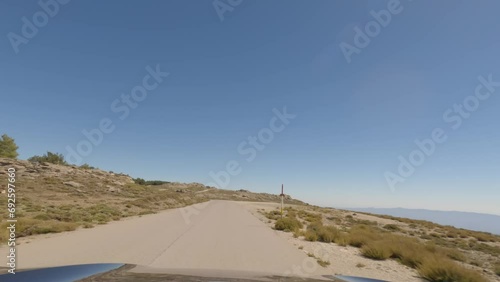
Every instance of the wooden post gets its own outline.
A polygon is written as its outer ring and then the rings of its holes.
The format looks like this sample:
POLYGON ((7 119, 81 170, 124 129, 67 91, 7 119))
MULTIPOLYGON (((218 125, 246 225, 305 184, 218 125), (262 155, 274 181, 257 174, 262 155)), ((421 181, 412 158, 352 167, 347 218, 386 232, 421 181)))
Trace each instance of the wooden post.
POLYGON ((284 201, 284 192, 283 185, 282 183, 281 195, 280 193, 281 199, 281 217, 283 217, 284 201))

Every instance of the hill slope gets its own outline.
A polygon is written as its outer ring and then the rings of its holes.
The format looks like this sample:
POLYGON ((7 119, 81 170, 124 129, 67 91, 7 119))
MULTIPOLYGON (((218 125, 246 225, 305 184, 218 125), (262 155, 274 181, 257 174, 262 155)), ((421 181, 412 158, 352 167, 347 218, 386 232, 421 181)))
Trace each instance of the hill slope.
MULTIPOLYGON (((144 185, 136 184, 130 176, 96 169, 89 169, 73 166, 58 165, 47 163, 33 163, 26 161, 0 158, 0 183, 7 184, 7 170, 13 167, 16 171, 16 215, 19 220, 17 228, 17 235, 21 237, 37 234, 73 230, 81 226, 89 228, 97 224, 102 224, 125 217, 154 213, 161 210, 183 207, 189 205, 214 199, 225 200, 279 202, 280 196, 264 193, 254 193, 244 190, 235 191, 218 189, 197 183, 157 183, 161 185, 144 185)), ((0 235, 0 243, 4 243, 7 238, 7 231, 4 227, 8 215, 7 206, 7 195, 4 189, 0 195, 0 216, 2 220, 2 231, 0 235)), ((305 203, 286 196, 285 202, 302 205, 305 203)))
POLYGON ((375 214, 388 215, 407 218, 430 221, 444 225, 450 225, 459 228, 463 228, 471 230, 482 231, 500 235, 500 216, 496 215, 488 214, 466 212, 450 211, 439 211, 420 209, 388 208, 354 208, 350 210, 375 214))

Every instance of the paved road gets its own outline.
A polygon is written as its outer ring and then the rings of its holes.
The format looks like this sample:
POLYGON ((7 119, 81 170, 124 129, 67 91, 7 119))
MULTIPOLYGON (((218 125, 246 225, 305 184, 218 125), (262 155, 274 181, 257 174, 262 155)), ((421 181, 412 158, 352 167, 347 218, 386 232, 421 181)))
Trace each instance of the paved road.
MULTIPOLYGON (((111 262, 130 263, 156 268, 181 269, 202 269, 242 271, 281 274, 288 271, 293 271, 293 267, 301 266, 307 258, 306 254, 278 236, 275 232, 254 216, 241 204, 228 201, 212 201, 207 203, 135 218, 126 219, 93 228, 35 238, 29 243, 24 243, 18 246, 18 268, 43 267, 87 263, 111 262)), ((4 246, 0 250, 0 257, 5 258, 8 249, 4 246)))

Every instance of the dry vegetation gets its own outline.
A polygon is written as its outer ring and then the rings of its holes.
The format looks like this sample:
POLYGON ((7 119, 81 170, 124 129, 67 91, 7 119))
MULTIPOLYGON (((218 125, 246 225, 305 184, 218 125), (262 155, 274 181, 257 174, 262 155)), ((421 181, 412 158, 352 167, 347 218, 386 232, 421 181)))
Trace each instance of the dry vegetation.
POLYGON ((315 241, 359 248, 361 256, 375 260, 386 260, 391 259, 416 270, 422 278, 434 282, 465 282, 500 281, 499 275, 500 269, 500 236, 487 233, 454 228, 450 226, 442 226, 431 222, 384 216, 378 216, 310 206, 297 206, 286 208, 282 219, 279 211, 261 211, 267 218, 275 223, 275 229, 294 233, 294 237, 309 241, 315 241))
MULTIPOLYGON (((19 238, 31 235, 70 231, 80 228, 91 228, 98 224, 104 224, 108 222, 131 216, 139 216, 156 212, 167 209, 181 207, 213 199, 230 200, 264 201, 277 202, 281 199, 277 196, 263 193, 252 193, 246 190, 234 191, 217 189, 196 183, 185 184, 181 183, 155 182, 149 182, 159 185, 143 185, 135 183, 133 179, 127 175, 105 171, 93 168, 87 165, 80 167, 47 163, 38 163, 0 158, 0 183, 7 183, 7 169, 13 166, 16 170, 16 206, 16 213, 18 221, 16 232, 19 238)), ((7 237, 7 193, 0 193, 0 229, 0 244, 6 243, 7 237)), ((299 201, 287 198, 287 203, 304 204, 299 201)))
MULTIPOLYGON (((217 189, 196 183, 189 184, 161 182, 150 182, 158 185, 148 185, 135 183, 133 179, 127 175, 104 171, 86 166, 81 167, 43 163, 38 164, 22 161, 0 158, 0 182, 7 183, 6 168, 15 167, 17 176, 17 233, 19 237, 74 230, 78 228, 91 228, 96 225, 131 216, 138 216, 172 208, 176 208, 213 199, 268 202, 280 202, 279 196, 263 193, 254 193, 244 190, 234 191, 217 189)), ((374 260, 383 260, 392 259, 417 270, 420 276, 430 281, 453 281, 462 282, 500 281, 500 237, 492 234, 461 229, 435 224, 430 222, 385 216, 380 216, 316 207, 287 197, 285 203, 295 206, 286 208, 283 217, 278 210, 263 212, 270 222, 274 223, 275 229, 293 233, 294 237, 309 241, 316 241, 344 246, 359 248, 361 255, 374 260)), ((0 243, 5 243, 7 238, 6 219, 8 214, 6 208, 0 208, 1 224, 0 243)), ((3 192, 0 196, 0 204, 6 207, 7 195, 3 192)), ((329 262, 318 259, 318 265, 327 266, 329 262)))

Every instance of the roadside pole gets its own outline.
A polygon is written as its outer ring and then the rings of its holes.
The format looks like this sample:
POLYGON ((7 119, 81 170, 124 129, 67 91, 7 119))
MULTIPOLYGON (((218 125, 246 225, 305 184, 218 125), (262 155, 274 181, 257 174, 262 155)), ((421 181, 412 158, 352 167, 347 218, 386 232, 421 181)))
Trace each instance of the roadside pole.
POLYGON ((280 193, 281 199, 281 217, 283 217, 283 213, 284 207, 283 209, 284 203, 284 192, 283 185, 282 183, 281 195, 280 193))

